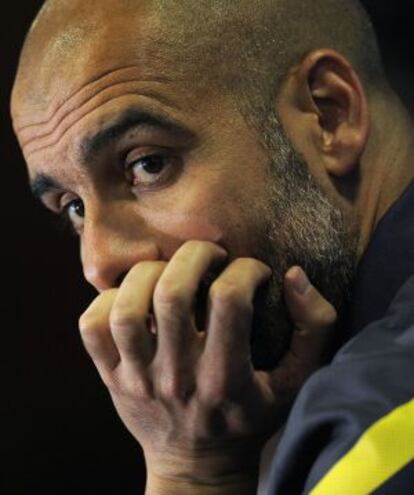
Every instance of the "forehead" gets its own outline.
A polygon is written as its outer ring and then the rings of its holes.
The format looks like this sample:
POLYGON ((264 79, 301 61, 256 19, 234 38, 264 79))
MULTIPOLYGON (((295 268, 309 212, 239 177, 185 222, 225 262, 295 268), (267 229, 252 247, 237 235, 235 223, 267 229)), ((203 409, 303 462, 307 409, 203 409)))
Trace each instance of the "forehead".
POLYGON ((81 21, 60 33, 57 26, 51 36, 47 36, 40 28, 36 27, 23 61, 13 94, 12 110, 14 126, 25 154, 38 144, 51 144, 75 122, 100 107, 106 106, 115 100, 136 95, 169 107, 182 106, 183 100, 198 99, 207 92, 198 85, 185 83, 174 65, 171 55, 167 56, 160 43, 156 41, 157 19, 143 11, 137 11, 133 22, 120 11, 111 16, 101 11, 99 17, 93 16, 85 22, 81 21), (30 52, 37 45, 40 51, 31 58, 30 52))
POLYGON ((18 127, 25 124, 35 112, 44 120, 76 92, 104 76, 122 68, 133 66, 138 67, 143 78, 152 76, 154 72, 167 71, 166 57, 162 55, 160 45, 155 46, 153 40, 156 36, 158 22, 155 15, 150 15, 142 2, 135 2, 133 11, 125 9, 125 5, 132 2, 119 1, 119 6, 108 0, 103 0, 99 8, 95 8, 97 2, 91 1, 80 3, 74 0, 73 5, 69 2, 54 2, 66 6, 61 10, 57 9, 47 10, 33 26, 22 54, 21 61, 12 96, 12 112, 14 121, 18 120, 18 127))

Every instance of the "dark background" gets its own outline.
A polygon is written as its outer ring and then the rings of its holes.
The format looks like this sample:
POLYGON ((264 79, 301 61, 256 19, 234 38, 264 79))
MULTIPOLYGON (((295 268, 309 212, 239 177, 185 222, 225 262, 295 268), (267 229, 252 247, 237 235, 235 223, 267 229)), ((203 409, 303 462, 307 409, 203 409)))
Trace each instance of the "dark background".
MULTIPOLYGON (((3 12, 1 35, 1 131, 0 234, 1 238, 0 299, 0 494, 44 495, 79 494, 139 494, 144 492, 145 474, 141 451, 117 418, 107 394, 81 344, 77 329, 77 318, 95 294, 82 280, 76 241, 56 228, 48 215, 33 202, 27 189, 24 165, 11 129, 8 113, 8 101, 19 50, 25 33, 42 0, 16 1, 3 12)), ((369 0, 365 2, 376 25, 388 74, 395 88, 410 109, 414 111, 414 37, 410 21, 412 1, 369 0)))

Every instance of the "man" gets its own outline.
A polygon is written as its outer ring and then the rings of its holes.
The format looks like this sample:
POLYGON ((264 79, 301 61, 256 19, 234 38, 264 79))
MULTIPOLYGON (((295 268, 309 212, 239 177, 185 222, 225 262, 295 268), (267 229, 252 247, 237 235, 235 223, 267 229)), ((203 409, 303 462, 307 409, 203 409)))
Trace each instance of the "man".
POLYGON ((267 473, 267 493, 391 493, 410 493, 413 455, 413 384, 403 379, 413 371, 412 248, 414 234, 408 220, 413 201, 411 158, 414 146, 411 121, 385 80, 372 27, 358 2, 347 0, 204 1, 170 0, 52 0, 45 3, 26 40, 12 97, 13 123, 29 169, 33 191, 49 209, 68 218, 79 237, 85 277, 100 293, 80 321, 82 339, 113 399, 118 414, 144 450, 148 471, 147 494, 249 494, 257 491, 260 454, 266 441, 281 427, 296 392, 325 357, 337 308, 342 317, 334 332, 335 346, 358 333, 327 366, 312 376, 301 389, 267 473), (350 306, 343 310, 358 261, 356 281, 350 306), (384 257, 399 256, 395 268, 378 262, 384 257), (407 444, 396 453, 389 441, 393 437, 407 444), (388 229, 397 237, 390 244, 388 229))

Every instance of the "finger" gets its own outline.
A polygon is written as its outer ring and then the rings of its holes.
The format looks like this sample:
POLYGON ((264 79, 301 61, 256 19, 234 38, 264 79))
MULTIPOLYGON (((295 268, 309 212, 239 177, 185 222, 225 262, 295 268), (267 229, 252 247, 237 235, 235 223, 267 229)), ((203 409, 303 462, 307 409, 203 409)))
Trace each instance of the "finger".
POLYGON ((188 401, 194 392, 195 384, 194 368, 202 348, 202 340, 196 331, 194 319, 194 305, 200 283, 209 270, 226 259, 226 252, 220 247, 210 242, 196 241, 190 241, 183 245, 174 255, 167 267, 156 288, 154 296, 154 305, 158 331, 158 343, 157 354, 154 360, 154 387, 159 398, 169 407, 177 402, 188 401))
POLYGON ((123 363, 139 369, 148 365, 154 356, 156 344, 156 337, 150 330, 152 302, 155 287, 166 266, 164 262, 147 261, 138 263, 130 270, 124 279, 117 293, 110 315, 110 325, 112 335, 120 354, 123 363))
POLYGON ((158 342, 157 359, 164 364, 173 365, 178 362, 179 357, 183 355, 184 346, 190 342, 196 334, 193 324, 194 317, 193 308, 200 283, 209 270, 226 260, 227 254, 224 249, 213 243, 202 241, 188 241, 176 252, 160 278, 154 293, 154 307, 158 330, 158 342))
POLYGON ((299 267, 292 267, 286 274, 284 284, 286 303, 292 319, 294 321, 296 329, 293 334, 290 350, 296 357, 309 361, 314 361, 315 365, 323 361, 326 347, 327 348, 331 340, 331 330, 337 318, 337 314, 332 304, 328 302, 310 282, 304 271, 299 267))
POLYGON ((117 293, 117 289, 112 289, 101 293, 92 303, 79 319, 79 327, 83 343, 88 353, 91 357, 101 374, 104 372, 111 371, 119 364, 120 356, 114 341, 110 330, 109 319, 110 312, 117 293))
POLYGON ((209 295, 209 322, 205 350, 203 356, 203 366, 210 369, 214 377, 214 383, 209 384, 217 388, 220 396, 220 387, 224 389, 230 384, 232 377, 239 381, 241 376, 234 376, 235 371, 252 367, 251 361, 250 342, 251 326, 253 314, 253 303, 254 295, 259 286, 266 282, 271 276, 271 269, 259 261, 252 259, 242 258, 232 262, 212 285, 209 295))
POLYGON ((287 307, 295 326, 292 336, 290 347, 281 360, 277 368, 269 373, 258 372, 258 376, 272 388, 275 395, 278 399, 280 416, 279 421, 283 422, 298 392, 307 378, 326 361, 327 353, 332 337, 332 327, 336 320, 336 312, 332 305, 326 300, 310 282, 304 271, 299 267, 293 267, 285 274, 284 285, 284 293, 287 307))

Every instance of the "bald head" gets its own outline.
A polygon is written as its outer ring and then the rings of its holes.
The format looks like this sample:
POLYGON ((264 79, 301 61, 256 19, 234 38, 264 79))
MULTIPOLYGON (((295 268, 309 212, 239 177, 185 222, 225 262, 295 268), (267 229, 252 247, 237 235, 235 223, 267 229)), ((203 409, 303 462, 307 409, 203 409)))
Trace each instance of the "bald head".
POLYGON ((153 0, 160 19, 162 39, 171 42, 180 66, 186 66, 197 77, 212 78, 235 96, 244 114, 256 122, 274 108, 274 99, 280 85, 290 69, 299 64, 306 54, 315 49, 328 48, 336 50, 349 60, 369 92, 369 87, 380 85, 384 77, 376 36, 369 18, 358 0, 240 0, 236 1, 210 0, 200 0, 195 6, 193 0, 153 0))
POLYGON ((343 54, 351 63, 367 86, 381 82, 383 75, 375 35, 368 17, 357 0, 246 0, 231 1, 215 0, 200 0, 196 3, 190 0, 92 0, 85 2, 70 0, 48 0, 41 10, 28 36, 22 53, 18 81, 29 81, 31 98, 42 99, 45 106, 53 90, 52 86, 60 69, 63 79, 73 78, 75 88, 78 69, 110 54, 119 58, 122 66, 124 52, 129 52, 126 63, 134 57, 144 65, 149 58, 165 72, 169 70, 174 77, 200 83, 213 83, 234 95, 244 113, 262 114, 272 102, 279 85, 288 71, 310 51, 317 48, 331 48, 343 54), (33 89, 33 68, 38 84, 33 89), (91 47, 95 49, 91 61, 91 47))
POLYGON ((105 59, 118 57, 120 66, 127 57, 138 63, 143 57, 145 24, 142 20, 149 18, 144 2, 110 1, 91 0, 87 2, 60 0, 49 0, 44 3, 27 36, 21 55, 15 89, 22 88, 23 98, 34 100, 29 102, 46 107, 63 82, 68 92, 84 83, 85 68, 98 65, 105 59), (130 8, 133 2, 134 8, 130 8))

